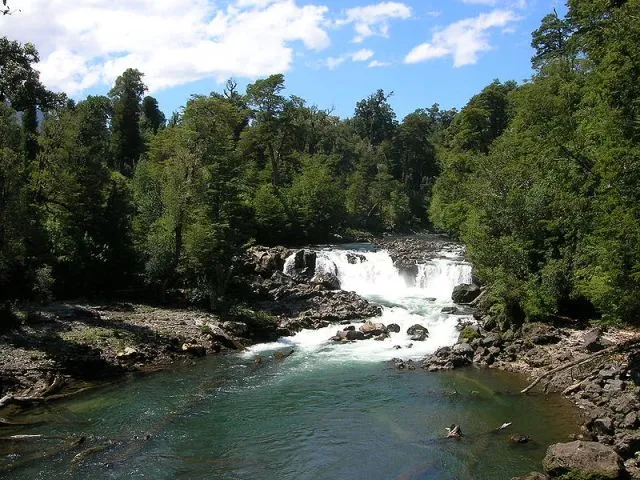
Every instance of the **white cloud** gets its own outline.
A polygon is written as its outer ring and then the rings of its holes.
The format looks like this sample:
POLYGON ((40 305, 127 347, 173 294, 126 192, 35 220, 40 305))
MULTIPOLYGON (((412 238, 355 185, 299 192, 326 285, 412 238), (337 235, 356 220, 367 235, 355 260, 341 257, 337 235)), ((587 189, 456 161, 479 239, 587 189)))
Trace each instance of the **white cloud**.
POLYGON ((350 56, 353 61, 365 61, 371 58, 374 54, 375 53, 371 50, 367 49, 362 49, 358 51, 351 54, 350 56))
POLYGON ((389 23, 390 19, 409 19, 412 15, 411 7, 403 3, 395 2, 383 2, 376 4, 351 8, 346 11, 344 18, 340 19, 336 22, 336 26, 353 25, 356 34, 352 41, 359 44, 366 38, 372 36, 377 36, 388 37, 389 23))
POLYGON ((513 11, 507 10, 494 10, 494 11, 458 21, 434 33, 430 42, 422 43, 411 50, 405 57, 405 63, 412 64, 449 56, 453 57, 454 66, 458 67, 476 63, 480 53, 493 49, 489 40, 489 30, 499 27, 504 27, 519 19, 513 11))
POLYGON ((391 62, 387 62, 375 60, 372 60, 368 65, 369 68, 384 67, 391 66, 392 64, 391 62))
POLYGON ((319 5, 298 5, 296 0, 236 0, 225 8, 215 7, 212 0, 194 0, 177 3, 173 0, 52 0, 21 0, 20 11, 14 15, 0 18, 0 31, 9 38, 33 42, 40 51, 41 62, 39 66, 42 81, 50 88, 74 94, 100 84, 111 84, 125 68, 134 67, 145 73, 145 81, 152 91, 206 78, 220 80, 233 76, 252 78, 289 70, 294 59, 294 47, 317 51, 329 46, 330 40, 326 30, 328 7, 319 5))
POLYGON ((363 62, 368 60, 374 56, 375 52, 369 49, 364 49, 364 48, 354 52, 345 54, 338 57, 330 57, 326 59, 323 63, 325 65, 331 70, 333 70, 337 68, 349 59, 354 62, 363 62))

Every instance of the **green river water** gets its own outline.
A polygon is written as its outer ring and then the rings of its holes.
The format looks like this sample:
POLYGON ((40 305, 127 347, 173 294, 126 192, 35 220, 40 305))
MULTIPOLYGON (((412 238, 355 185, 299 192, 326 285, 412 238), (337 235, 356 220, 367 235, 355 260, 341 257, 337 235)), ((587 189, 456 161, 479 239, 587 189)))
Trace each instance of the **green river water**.
MULTIPOLYGON (((523 396, 517 392, 526 384, 521 377, 497 371, 468 368, 451 372, 397 371, 387 362, 392 356, 423 355, 423 351, 404 348, 393 351, 393 344, 407 341, 402 333, 384 342, 365 341, 350 345, 333 345, 326 341, 329 331, 303 332, 297 337, 225 357, 208 357, 190 365, 147 376, 137 376, 68 401, 30 411, 22 420, 45 422, 35 426, 2 428, 3 434, 42 434, 53 437, 86 436, 85 444, 64 450, 65 441, 57 438, 19 443, 0 443, 0 479, 222 479, 226 480, 445 479, 504 479, 538 469, 548 444, 565 440, 578 429, 578 412, 566 400, 555 396, 523 396), (446 426, 460 424, 465 435, 461 440, 444 439, 446 426), (272 359, 275 350, 292 347, 296 353, 282 361, 272 359), (510 444, 507 438, 517 432, 533 439, 527 444, 510 444), (78 452, 97 446, 95 452, 73 461, 78 452), (506 421, 513 425, 500 433, 492 431, 506 421), (256 366, 257 355, 265 360, 256 366)), ((429 342, 418 348, 433 350, 455 336, 452 319, 437 313, 447 299, 433 300, 433 288, 423 283, 423 293, 362 292, 372 298, 385 299, 395 306, 385 308, 384 323, 395 320, 403 327, 420 317, 432 333, 429 342)), ((359 279, 371 276, 371 285, 380 285, 383 266, 359 279)), ((434 266, 429 275, 452 276, 449 267, 434 266)), ((377 258, 373 253, 368 260, 374 264, 377 258)), ((340 277, 347 284, 350 273, 340 277)))

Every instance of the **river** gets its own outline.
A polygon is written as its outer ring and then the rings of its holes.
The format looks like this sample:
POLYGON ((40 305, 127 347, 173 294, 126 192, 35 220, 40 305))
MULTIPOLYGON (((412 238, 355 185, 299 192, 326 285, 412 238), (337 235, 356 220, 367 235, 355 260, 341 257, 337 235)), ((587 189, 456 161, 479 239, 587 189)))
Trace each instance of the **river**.
POLYGON ((44 420, 45 424, 15 431, 63 437, 73 434, 87 436, 87 446, 104 448, 83 458, 72 460, 81 448, 55 453, 56 439, 25 445, 0 445, 0 469, 25 464, 7 473, 12 479, 89 478, 334 480, 339 479, 505 479, 537 469, 549 443, 566 440, 578 427, 577 411, 559 396, 522 396, 517 393, 525 382, 520 377, 499 371, 469 368, 451 372, 397 371, 388 361, 395 357, 418 359, 442 346, 456 342, 458 318, 469 316, 443 314, 440 309, 451 305, 450 296, 454 285, 470 281, 471 267, 462 260, 460 250, 441 251, 437 258, 418 266, 416 276, 398 273, 387 253, 352 244, 349 248, 318 249, 318 269, 337 272, 342 286, 384 306, 383 316, 375 321, 399 324, 402 330, 383 341, 368 340, 338 345, 328 340, 341 326, 299 333, 274 343, 257 345, 242 354, 206 358, 189 367, 180 367, 154 375, 134 377, 67 402, 30 411, 26 420, 44 420), (412 342, 405 330, 416 322, 427 327, 430 334, 425 342, 412 342), (446 426, 460 424, 465 435, 461 440, 444 439, 446 426), (507 439, 516 432, 532 438, 528 444, 511 444, 507 439), (294 348, 294 354, 283 360, 273 360, 273 352, 294 348), (499 433, 493 430, 506 421, 513 424, 499 433), (28 461, 52 450, 46 460, 28 461))

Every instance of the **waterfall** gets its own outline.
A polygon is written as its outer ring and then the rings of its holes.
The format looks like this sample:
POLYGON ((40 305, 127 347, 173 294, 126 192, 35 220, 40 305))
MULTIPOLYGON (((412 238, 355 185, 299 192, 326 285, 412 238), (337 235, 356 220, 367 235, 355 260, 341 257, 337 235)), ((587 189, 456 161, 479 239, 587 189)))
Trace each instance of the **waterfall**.
MULTIPOLYGON (((394 323, 400 326, 400 333, 392 333, 385 341, 367 340, 344 344, 335 344, 329 340, 342 325, 335 325, 317 330, 303 330, 294 336, 280 339, 277 345, 271 344, 258 345, 251 348, 249 354, 280 347, 287 345, 306 352, 318 361, 338 362, 349 361, 371 361, 388 360, 395 357, 420 359, 441 346, 454 344, 458 334, 456 323, 463 315, 442 314, 443 307, 452 305, 451 296, 454 287, 461 283, 471 283, 471 265, 462 261, 462 251, 442 251, 431 260, 418 264, 410 276, 396 267, 389 253, 383 250, 374 252, 368 251, 344 250, 336 248, 316 250, 316 273, 334 274, 338 276, 342 290, 354 291, 364 298, 383 306, 383 315, 373 320, 387 325, 394 323), (412 341, 406 332, 413 324, 421 324, 429 329, 429 336, 426 341, 412 341)), ((293 254, 286 261, 283 270, 286 275, 294 273, 295 258, 293 254)), ((359 327, 362 322, 353 322, 353 326, 359 327)))

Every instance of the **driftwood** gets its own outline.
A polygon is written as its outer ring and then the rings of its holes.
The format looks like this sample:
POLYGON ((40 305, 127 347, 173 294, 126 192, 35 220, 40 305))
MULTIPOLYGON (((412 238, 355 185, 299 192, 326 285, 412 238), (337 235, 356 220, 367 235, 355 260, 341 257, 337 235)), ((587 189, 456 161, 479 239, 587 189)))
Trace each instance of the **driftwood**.
POLYGON ((524 394, 531 390, 534 387, 542 380, 557 373, 572 367, 584 365, 584 364, 588 363, 594 359, 640 347, 640 338, 635 338, 627 341, 604 349, 600 351, 579 359, 571 361, 544 373, 538 377, 530 384, 520 392, 524 394))
POLYGON ((10 394, 6 395, 0 399, 0 409, 9 405, 18 405, 22 406, 55 401, 69 398, 97 387, 91 386, 65 393, 49 395, 45 396, 40 394, 32 396, 17 396, 10 394))

